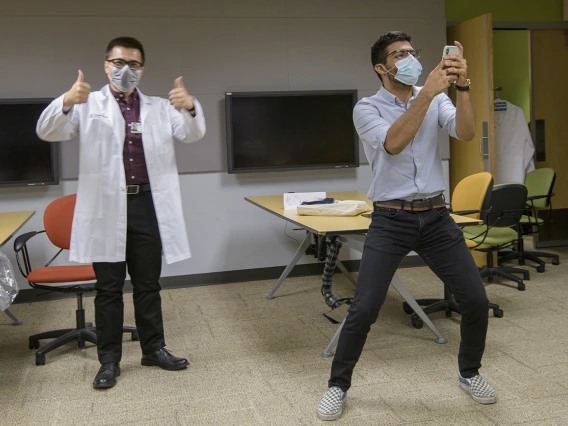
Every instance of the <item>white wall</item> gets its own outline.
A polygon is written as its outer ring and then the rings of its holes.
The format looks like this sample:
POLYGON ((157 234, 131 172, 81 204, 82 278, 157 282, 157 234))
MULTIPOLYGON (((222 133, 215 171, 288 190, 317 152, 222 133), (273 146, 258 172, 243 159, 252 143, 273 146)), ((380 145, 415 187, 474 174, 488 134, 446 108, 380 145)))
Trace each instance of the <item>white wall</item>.
MULTIPOLYGON (((0 97, 54 97, 64 92, 73 83, 78 68, 82 68, 95 89, 105 83, 102 65, 104 47, 111 38, 122 35, 139 37, 147 49, 148 63, 141 89, 148 94, 165 96, 177 75, 183 75, 191 90, 203 103, 208 124, 208 136, 197 144, 213 144, 216 164, 224 164, 224 121, 222 99, 225 91, 246 90, 296 90, 342 88, 358 88, 360 97, 374 94, 380 87, 370 64, 370 47, 382 32, 402 28, 414 37, 414 45, 423 49, 421 61, 425 69, 421 82, 438 62, 440 47, 445 44, 444 0, 409 0, 403 6, 396 0, 184 0, 140 1, 133 3, 104 1, 95 2, 22 0, 4 4, 0 13, 0 56, 5 66, 0 68, 0 97)), ((181 187, 193 259, 164 267, 164 275, 181 275, 286 265, 293 254, 297 244, 283 235, 284 222, 245 202, 244 196, 278 194, 285 192, 358 190, 366 192, 371 181, 370 167, 364 165, 357 169, 345 170, 229 175, 223 171, 181 174, 181 187)), ((0 189, 0 211, 36 210, 37 214, 20 232, 42 229, 41 216, 46 205, 55 198, 76 191, 76 180, 65 180, 57 187, 0 189)), ((38 243, 33 254, 40 264, 50 257, 49 245, 38 243)), ((198 161, 207 161, 208 151, 196 144, 191 154, 198 161)), ((66 155, 63 170, 73 170, 77 157, 66 155)), ((288 227, 287 233, 300 238, 303 234, 288 227)), ((342 257, 355 258, 356 254, 345 251, 342 257)), ((10 243, 3 250, 13 258, 10 243)), ((21 287, 28 285, 20 278, 21 287)))

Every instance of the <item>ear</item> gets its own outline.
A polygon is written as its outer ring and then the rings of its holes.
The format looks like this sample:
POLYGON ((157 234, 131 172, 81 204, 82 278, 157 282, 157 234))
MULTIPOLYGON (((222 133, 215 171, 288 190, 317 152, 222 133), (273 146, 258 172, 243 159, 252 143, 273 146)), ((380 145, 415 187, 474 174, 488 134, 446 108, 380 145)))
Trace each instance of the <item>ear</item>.
POLYGON ((109 75, 111 71, 111 67, 109 63, 105 61, 104 64, 104 70, 105 74, 109 75))
POLYGON ((382 64, 377 64, 374 66, 374 70, 382 76, 386 75, 387 73, 385 66, 382 64))

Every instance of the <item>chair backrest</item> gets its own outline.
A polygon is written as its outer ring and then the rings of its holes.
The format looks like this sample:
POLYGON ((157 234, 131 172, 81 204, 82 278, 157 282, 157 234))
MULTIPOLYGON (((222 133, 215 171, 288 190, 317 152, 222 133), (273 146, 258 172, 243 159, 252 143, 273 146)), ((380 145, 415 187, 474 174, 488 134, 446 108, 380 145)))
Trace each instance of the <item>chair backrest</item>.
POLYGON ((528 192, 528 197, 538 196, 542 196, 546 195, 548 197, 533 200, 534 207, 543 209, 549 207, 555 180, 555 171, 551 168, 540 168, 526 174, 524 184, 527 188, 528 192))
POLYGON ((521 184, 502 184, 494 186, 492 190, 490 208, 482 213, 482 218, 487 226, 505 227, 511 227, 518 224, 525 210, 527 198, 527 188, 521 184))
POLYGON ((71 194, 57 199, 50 203, 45 210, 43 218, 45 231, 50 241, 57 247, 68 250, 70 246, 72 224, 76 199, 76 194, 71 194))
MULTIPOLYGON (((480 211, 487 210, 490 204, 491 190, 493 186, 493 179, 491 174, 487 172, 482 172, 468 176, 460 181, 456 186, 453 193, 451 202, 452 210, 457 212, 462 211, 467 211, 476 210, 480 211)), ((466 215, 467 216, 476 219, 480 219, 480 213, 466 215)))

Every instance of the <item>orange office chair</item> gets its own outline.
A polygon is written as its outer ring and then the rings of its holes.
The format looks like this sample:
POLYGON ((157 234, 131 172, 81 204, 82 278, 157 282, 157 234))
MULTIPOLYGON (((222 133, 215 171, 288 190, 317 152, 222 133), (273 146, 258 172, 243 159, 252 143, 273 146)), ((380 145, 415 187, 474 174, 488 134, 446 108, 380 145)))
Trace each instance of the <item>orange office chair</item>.
MULTIPOLYGON (((29 336, 29 349, 36 349, 36 365, 45 365, 45 354, 67 343, 76 341, 82 349, 87 341, 96 344, 96 334, 92 323, 85 323, 85 312, 83 306, 83 293, 95 291, 94 286, 88 286, 76 284, 68 286, 61 286, 57 284, 91 281, 96 279, 92 265, 50 266, 54 259, 64 250, 69 250, 70 244, 72 223, 76 199, 76 193, 56 199, 48 205, 43 216, 45 230, 28 232, 17 237, 14 243, 14 248, 19 269, 22 274, 28 281, 31 287, 52 292, 77 293, 76 328, 55 330, 29 336), (57 253, 45 266, 32 269, 27 243, 32 237, 45 232, 51 243, 60 249, 57 253), (40 339, 55 339, 44 346, 40 349, 40 339)), ((135 327, 123 327, 124 333, 131 333, 132 340, 138 340, 138 334, 135 327)))

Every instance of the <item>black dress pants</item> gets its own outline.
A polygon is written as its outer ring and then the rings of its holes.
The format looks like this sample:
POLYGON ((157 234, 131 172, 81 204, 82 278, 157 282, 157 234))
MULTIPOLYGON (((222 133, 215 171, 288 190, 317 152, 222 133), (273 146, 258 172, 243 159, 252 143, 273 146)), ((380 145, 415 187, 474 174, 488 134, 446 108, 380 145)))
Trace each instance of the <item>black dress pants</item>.
POLYGON ((165 346, 159 280, 161 272, 162 248, 159 230, 151 192, 147 191, 137 194, 127 195, 127 226, 126 261, 113 263, 103 262, 93 264, 97 280, 96 284, 95 311, 98 357, 101 363, 120 362, 122 354, 123 323, 124 319, 123 290, 127 268, 132 282, 136 325, 143 354, 149 354, 165 346))
POLYGON ((412 250, 416 251, 433 271, 451 290, 461 310, 461 339, 458 356, 458 369, 465 379, 478 374, 484 349, 488 324, 488 299, 478 270, 461 231, 449 214, 446 207, 420 212, 375 207, 363 252, 355 295, 341 333, 332 366, 328 387, 336 386, 347 392, 350 386, 353 370, 362 352, 371 325, 376 321, 391 281, 403 258, 412 250))

